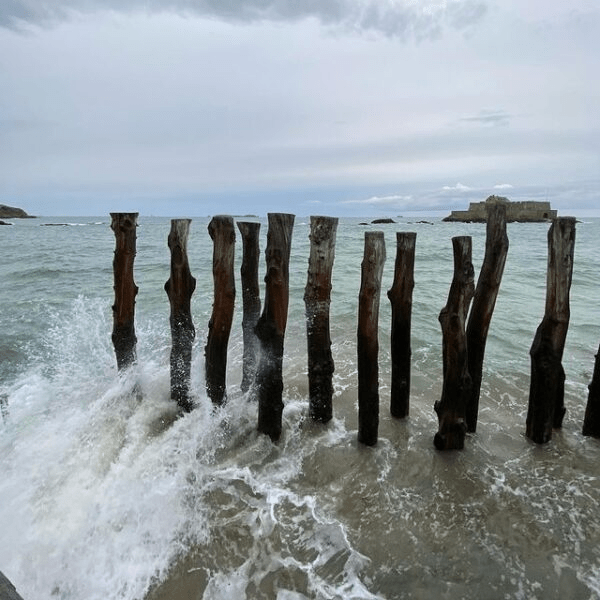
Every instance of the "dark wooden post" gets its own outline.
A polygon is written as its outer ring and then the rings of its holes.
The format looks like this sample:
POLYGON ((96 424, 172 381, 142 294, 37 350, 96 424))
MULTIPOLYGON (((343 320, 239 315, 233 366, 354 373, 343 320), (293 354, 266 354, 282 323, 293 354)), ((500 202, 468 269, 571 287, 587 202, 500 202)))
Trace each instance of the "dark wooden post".
POLYGON ((467 326, 468 370, 472 380, 471 392, 467 401, 466 412, 466 424, 468 432, 476 432, 484 355, 489 328, 503 274, 509 244, 506 228, 506 205, 502 204, 491 205, 487 210, 486 246, 484 259, 477 283, 467 326))
POLYGON ((172 341, 172 347, 170 357, 170 377, 171 399, 176 400, 178 404, 183 410, 189 411, 193 408, 189 395, 191 369, 192 347, 195 335, 195 330, 191 315, 191 297, 195 290, 196 282, 190 271, 187 253, 187 243, 191 219, 172 219, 171 228, 168 238, 168 244, 171 254, 170 277, 164 286, 170 302, 170 322, 172 341))
POLYGON ((376 445, 378 438, 379 410, 378 331, 381 281, 386 254, 384 236, 383 232, 365 232, 364 256, 361 266, 361 284, 359 296, 357 340, 358 372, 358 441, 363 444, 371 446, 376 445))
POLYGON ((531 376, 529 402, 526 426, 526 435, 533 441, 539 444, 548 442, 552 435, 552 429, 561 427, 565 411, 564 402, 564 385, 565 375, 562 363, 562 358, 570 317, 569 295, 572 278, 576 219, 572 217, 559 217, 553 221, 548 233, 548 263, 546 301, 544 317, 536 332, 530 351, 531 359, 531 376))
POLYGON ((294 221, 295 217, 291 214, 269 213, 268 220, 267 246, 265 251, 266 263, 266 282, 265 300, 262 314, 256 326, 256 333, 261 343, 261 351, 256 376, 256 389, 258 401, 258 430, 270 437, 273 442, 278 441, 281 435, 283 406, 282 395, 283 390, 282 369, 285 331, 287 323, 289 296, 289 261, 294 221))
POLYGON ((392 366, 390 410, 393 417, 400 418, 407 417, 409 410, 411 359, 411 329, 412 297, 414 285, 414 268, 416 233, 404 232, 397 232, 397 249, 394 280, 392 286, 387 294, 391 304, 392 313, 391 336, 391 358, 392 366))
POLYGON ((465 415, 467 402, 472 384, 468 369, 468 358, 465 325, 470 303, 474 292, 474 271, 471 259, 472 239, 466 236, 452 238, 454 257, 454 274, 446 306, 441 311, 439 316, 443 337, 443 382, 441 401, 435 403, 434 408, 438 416, 439 428, 434 438, 434 445, 439 450, 463 449, 466 430, 465 415))
POLYGON ((227 349, 233 319, 235 299, 234 261, 235 239, 235 231, 232 216, 214 216, 208 226, 208 231, 213 242, 213 266, 214 298, 212 314, 208 327, 209 328, 205 353, 205 373, 207 394, 214 403, 220 405, 225 401, 226 389, 227 349))
POLYGON ((139 288, 134 284, 133 268, 136 251, 136 230, 138 213, 111 213, 111 229, 115 232, 116 242, 113 264, 115 300, 113 307, 113 327, 112 338, 119 370, 123 370, 135 363, 136 355, 136 339, 134 322, 135 312, 135 299, 139 288))
POLYGON ((311 216, 310 252, 308 273, 304 296, 307 330, 308 369, 309 387, 309 412, 312 419, 324 423, 332 419, 332 406, 333 388, 332 377, 334 370, 334 362, 332 357, 329 314, 332 270, 334 261, 336 234, 338 219, 324 216, 311 216))
POLYGON ((595 364, 592 381, 589 387, 589 392, 582 433, 587 436, 591 436, 596 438, 600 438, 600 347, 595 358, 595 364))
POLYGON ((254 329, 260 316, 261 303, 258 274, 259 256, 259 241, 260 223, 252 222, 236 222, 242 236, 243 254, 241 269, 241 278, 243 305, 243 318, 242 322, 243 338, 243 372, 241 386, 242 392, 247 392, 254 381, 260 345, 254 329))

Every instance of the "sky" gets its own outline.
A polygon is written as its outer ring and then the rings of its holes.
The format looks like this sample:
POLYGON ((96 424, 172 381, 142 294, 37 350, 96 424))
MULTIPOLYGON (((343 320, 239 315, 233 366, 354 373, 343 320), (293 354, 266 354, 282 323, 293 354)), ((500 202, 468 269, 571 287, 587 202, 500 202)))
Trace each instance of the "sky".
POLYGON ((415 213, 444 214, 496 193, 512 200, 549 200, 562 216, 600 214, 600 0, 259 0, 1 0, 0 5, 0 203, 20 207, 35 215, 102 215, 115 211, 174 217, 289 212, 299 215, 392 216, 415 213))

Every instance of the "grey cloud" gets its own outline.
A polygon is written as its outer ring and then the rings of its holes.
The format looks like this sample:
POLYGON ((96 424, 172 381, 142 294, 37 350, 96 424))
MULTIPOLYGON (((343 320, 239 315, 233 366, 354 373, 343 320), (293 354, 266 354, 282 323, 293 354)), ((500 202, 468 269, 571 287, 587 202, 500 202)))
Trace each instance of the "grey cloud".
POLYGON ((465 29, 480 21, 486 13, 486 0, 364 0, 255 0, 128 0, 4 0, 0 5, 0 26, 19 30, 26 24, 49 26, 67 19, 75 13, 88 13, 100 10, 111 10, 121 12, 144 11, 153 13, 168 12, 217 18, 232 22, 293 21, 312 17, 324 25, 362 32, 375 32, 390 37, 404 39, 412 37, 418 39, 438 37, 444 28, 465 29))
POLYGON ((478 115, 460 118, 461 122, 478 124, 486 126, 508 126, 512 118, 512 115, 502 110, 481 110, 478 115))

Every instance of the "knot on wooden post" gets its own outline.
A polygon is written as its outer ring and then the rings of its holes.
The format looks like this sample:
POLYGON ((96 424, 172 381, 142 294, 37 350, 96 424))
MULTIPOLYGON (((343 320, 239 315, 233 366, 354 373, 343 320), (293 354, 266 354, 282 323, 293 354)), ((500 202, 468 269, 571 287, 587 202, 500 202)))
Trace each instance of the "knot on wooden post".
POLYGON ((113 265, 115 301, 112 307, 113 313, 113 326, 112 339, 119 371, 124 370, 135 362, 136 356, 135 313, 135 298, 138 292, 138 287, 134 284, 133 269, 136 252, 136 230, 138 213, 110 213, 111 219, 111 228, 115 234, 116 242, 113 265))
POLYGON ((232 216, 214 216, 208 226, 209 234, 214 243, 213 258, 214 301, 212 315, 208 324, 209 329, 205 353, 206 364, 205 369, 207 394, 215 404, 221 404, 225 401, 226 385, 227 349, 233 318, 235 299, 234 261, 235 239, 235 231, 232 216))
POLYGON ((378 353, 379 349, 378 332, 380 293, 383 268, 386 256, 384 235, 381 231, 365 233, 364 257, 361 266, 361 284, 359 296, 357 339, 358 373, 358 441, 363 444, 372 446, 376 444, 378 439, 379 409, 378 353))
POLYGON ((526 426, 526 435, 533 441, 540 444, 548 442, 551 438, 553 428, 560 428, 565 413, 564 400, 564 389, 565 373, 562 364, 562 359, 570 317, 569 295, 572 278, 576 219, 572 217, 559 217, 553 221, 548 233, 548 262, 546 300, 544 317, 536 332, 530 351, 531 361, 531 374, 529 402, 526 426))
POLYGON ((336 234, 338 218, 319 216, 311 216, 310 248, 309 265, 304 296, 307 334, 309 393, 309 413, 313 420, 325 423, 332 419, 333 411, 332 406, 333 388, 332 377, 334 370, 334 363, 331 350, 329 311, 330 304, 331 280, 335 249, 336 234))
POLYGON ((169 299, 171 308, 170 319, 172 346, 170 357, 171 399, 175 400, 183 410, 189 411, 193 408, 189 393, 191 370, 192 347, 195 336, 195 330, 191 315, 191 297, 195 290, 196 281, 190 272, 187 254, 187 242, 191 219, 172 219, 171 228, 168 238, 168 246, 171 252, 170 278, 166 282, 164 287, 169 299))
POLYGON ((472 240, 469 236, 452 237, 454 261, 454 273, 446 306, 441 311, 439 316, 443 337, 443 382, 441 401, 435 403, 434 408, 438 416, 439 428, 434 438, 434 445, 439 450, 463 449, 466 430, 465 416, 467 400, 470 395, 472 384, 468 369, 468 358, 465 325, 470 303, 474 292, 474 271, 471 259, 472 240))

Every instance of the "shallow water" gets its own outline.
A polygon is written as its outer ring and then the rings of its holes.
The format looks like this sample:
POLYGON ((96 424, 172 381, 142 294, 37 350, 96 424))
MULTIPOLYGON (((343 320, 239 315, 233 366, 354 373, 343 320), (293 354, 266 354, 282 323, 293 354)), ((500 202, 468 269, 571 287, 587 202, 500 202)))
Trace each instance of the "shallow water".
MULTIPOLYGON (((484 258, 484 225, 408 223, 376 226, 385 232, 387 252, 380 312, 380 438, 376 448, 357 445, 356 316, 365 229, 356 219, 342 219, 338 228, 331 308, 332 348, 336 366, 333 422, 322 427, 307 420, 308 386, 303 295, 308 257, 309 219, 296 218, 290 273, 290 304, 284 365, 284 432, 277 446, 256 432, 256 406, 238 391, 241 378, 241 294, 239 290, 240 242, 237 246, 238 299, 228 358, 228 404, 215 412, 204 392, 203 351, 212 303, 212 247, 204 219, 193 220, 188 250, 192 272, 199 282, 191 305, 197 332, 192 373, 196 410, 178 419, 169 397, 169 305, 163 286, 169 275, 168 220, 141 217, 136 258, 138 365, 119 379, 111 343, 112 263, 114 240, 107 218, 26 220, 0 229, 4 250, 0 296, 0 395, 4 400, 0 436, 0 532, 0 567, 25 598, 79 600, 103 599, 338 598, 595 598, 600 596, 600 443, 580 434, 600 331, 599 259, 596 251, 600 219, 578 223, 571 303, 571 322, 564 355, 566 418, 548 445, 538 447, 524 436, 529 384, 529 348, 544 311, 547 251, 547 224, 509 224, 510 249, 487 345, 478 429, 460 452, 438 453, 432 443, 438 422, 432 406, 441 394, 441 332, 437 317, 445 303, 452 275, 451 236, 472 235, 476 275, 484 258), (401 421, 389 417, 390 370, 389 341, 390 306, 385 294, 393 279, 396 231, 417 231, 412 337, 413 362, 410 417, 401 421), (67 227, 40 227, 40 222, 71 222, 67 227)), ((263 223, 261 249, 265 247, 266 227, 263 223)))

